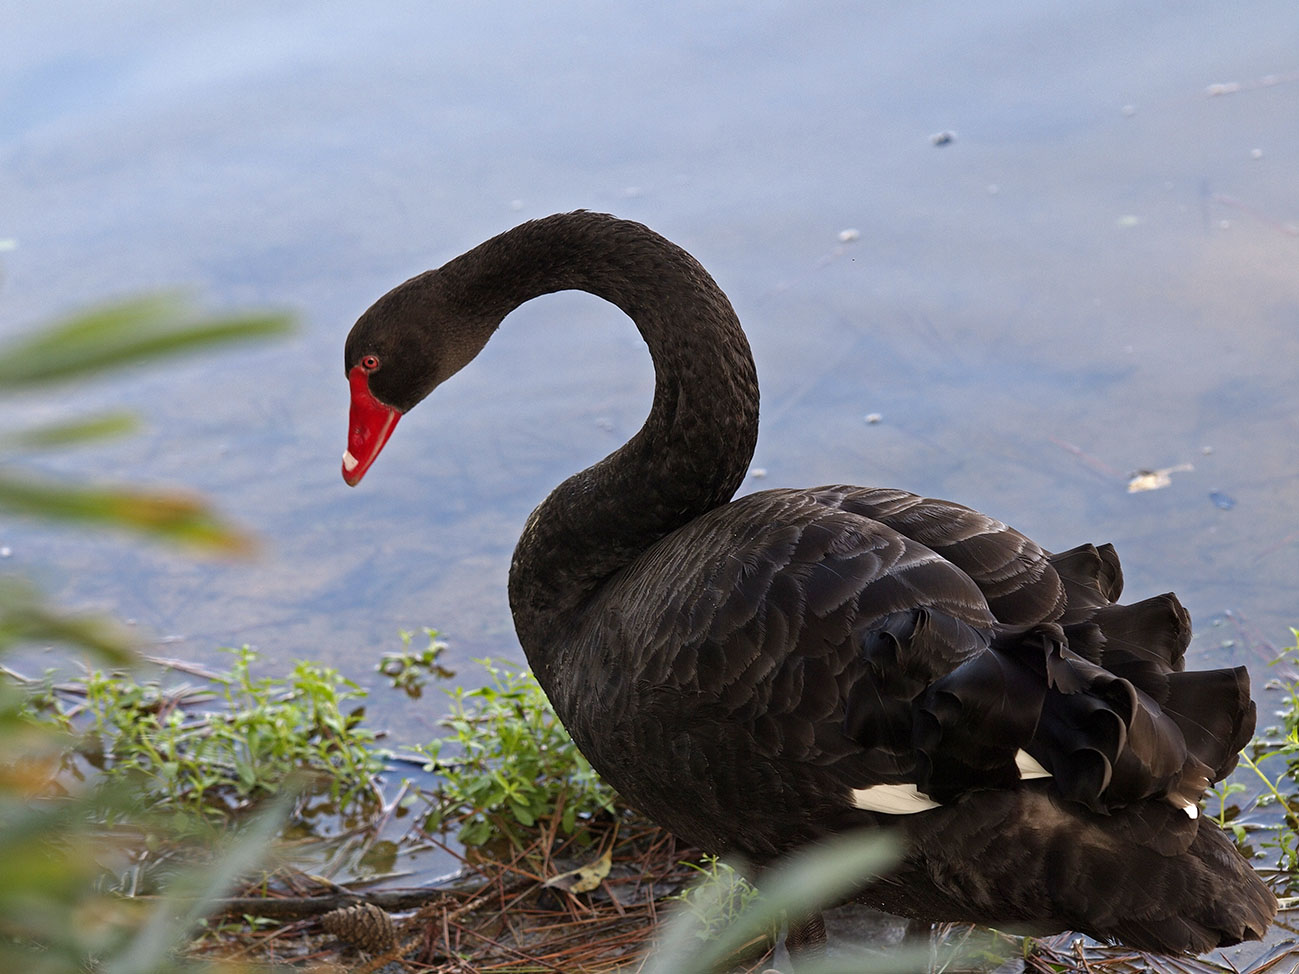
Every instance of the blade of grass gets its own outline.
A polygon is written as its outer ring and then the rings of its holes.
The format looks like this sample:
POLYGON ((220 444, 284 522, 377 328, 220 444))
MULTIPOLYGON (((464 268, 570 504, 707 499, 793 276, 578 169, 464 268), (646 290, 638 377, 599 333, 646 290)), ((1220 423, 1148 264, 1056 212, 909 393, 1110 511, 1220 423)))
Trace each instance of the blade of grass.
POLYGON ((223 850, 213 864, 193 868, 179 875, 165 896, 154 906, 144 927, 121 954, 103 963, 102 974, 148 974, 173 970, 172 954, 192 933, 199 920, 211 910, 216 900, 230 890, 241 875, 264 863, 268 848, 286 820, 293 796, 292 790, 287 790, 273 806, 223 850))
POLYGON ((16 576, 0 577, 0 651, 14 643, 56 643, 79 646, 93 651, 110 663, 127 666, 135 660, 132 637, 127 630, 114 620, 102 616, 78 614, 72 615, 48 605, 35 588, 16 576))
POLYGON ((290 316, 278 314, 255 314, 199 317, 175 294, 123 301, 90 311, 0 347, 0 389, 10 391, 79 378, 141 362, 236 341, 284 334, 291 328, 290 316))
MULTIPOLYGON (((779 922, 786 910, 807 912, 832 903, 897 861, 900 849, 893 838, 879 834, 841 837, 802 852, 764 878, 760 886, 761 894, 742 909, 734 921, 702 945, 695 931, 696 918, 687 913, 670 923, 663 947, 652 959, 647 974, 706 974, 720 968, 749 938, 779 922)), ((711 906, 719 909, 729 893, 722 882, 699 906, 702 912, 711 906)))
POLYGON ((122 487, 87 487, 0 471, 0 510, 52 520, 94 524, 131 530, 144 535, 218 553, 247 554, 254 548, 251 538, 224 522, 196 497, 187 493, 122 487))
POLYGON ((0 437, 0 448, 25 451, 55 449, 128 434, 136 431, 140 425, 134 414, 126 411, 109 411, 69 421, 43 425, 0 437))

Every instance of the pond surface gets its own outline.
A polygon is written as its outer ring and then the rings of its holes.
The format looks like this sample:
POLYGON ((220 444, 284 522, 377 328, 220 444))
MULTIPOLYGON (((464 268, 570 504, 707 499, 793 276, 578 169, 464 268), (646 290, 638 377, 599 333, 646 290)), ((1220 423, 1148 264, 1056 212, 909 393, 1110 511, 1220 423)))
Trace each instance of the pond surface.
MULTIPOLYGON (((4 15, 0 39, 0 225, 4 337, 107 298, 189 286, 208 308, 289 308, 301 321, 293 340, 71 388, 21 409, 36 414, 125 403, 147 416, 147 432, 128 441, 41 460, 43 466, 102 479, 195 486, 264 539, 261 556, 245 563, 195 562, 147 546, 5 522, 6 568, 37 575, 63 601, 133 618, 163 654, 211 662, 220 646, 253 643, 279 672, 295 657, 319 658, 372 687, 378 654, 398 647, 398 630, 435 626, 450 640, 449 664, 470 675, 475 656, 519 657, 504 596, 508 558, 525 516, 553 485, 630 437, 647 411, 653 376, 636 332, 617 311, 586 295, 554 295, 517 311, 479 360, 412 414, 359 489, 347 490, 338 475, 348 406, 340 349, 351 322, 378 294, 523 219, 585 206, 644 221, 694 252, 731 296, 750 334, 765 392, 762 435, 747 489, 838 482, 897 486, 978 506, 1059 550, 1087 540, 1117 544, 1134 598, 1176 589, 1195 618, 1197 663, 1247 662, 1258 676, 1299 618, 1299 17, 1291 0, 1242 4, 876 4, 706 3, 431 4, 423 1, 374 6, 231 2, 200 7, 149 2, 27 4, 4 15), (1167 487, 1130 494, 1134 471, 1171 469, 1167 487)), ((381 711, 398 740, 426 738, 442 706, 384 696, 381 711)))

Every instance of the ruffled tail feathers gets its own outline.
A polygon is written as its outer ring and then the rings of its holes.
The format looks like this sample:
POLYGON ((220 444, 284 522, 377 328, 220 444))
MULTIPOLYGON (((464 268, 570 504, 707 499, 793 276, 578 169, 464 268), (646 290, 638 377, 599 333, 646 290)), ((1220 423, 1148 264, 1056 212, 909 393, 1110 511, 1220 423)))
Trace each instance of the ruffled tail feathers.
POLYGON ((1109 605, 1093 611, 1090 619, 1064 626, 1055 623, 999 632, 990 643, 985 634, 934 610, 917 609, 888 616, 862 642, 865 670, 848 700, 843 728, 859 745, 891 752, 900 781, 914 784, 926 797, 943 804, 972 789, 1011 788, 1024 776, 1015 762, 1025 751, 1056 779, 1054 787, 1066 798, 1101 814, 1151 798, 1162 798, 1192 819, 1208 786, 1229 773, 1253 730, 1255 714, 1245 668, 1185 672, 1180 668, 1190 628, 1183 607, 1167 594, 1131 606, 1109 605), (1085 654, 1075 651, 1071 635, 1086 633, 1085 654))
MULTIPOLYGON (((1102 624, 1103 660, 1117 659, 1114 670, 1078 655, 1064 638, 1054 641, 1050 627, 1038 627, 1011 646, 1003 638, 993 645, 1005 651, 1040 656, 1048 687, 1036 733, 1027 750, 1056 776, 1058 789, 1066 797, 1098 812, 1159 796, 1194 818, 1201 798, 1210 785, 1229 773, 1254 730, 1255 708, 1249 694, 1249 674, 1243 667, 1192 672, 1180 671, 1182 635, 1155 634, 1144 653, 1120 644, 1111 647, 1102 624)), ((1184 611, 1172 596, 1162 596, 1133 607, 1112 606, 1112 610, 1135 609, 1138 617, 1180 621, 1184 611)), ((1109 611, 1109 618, 1130 622, 1123 611, 1109 611)), ((1125 640, 1136 636, 1130 626, 1120 630, 1125 640)))
POLYGON ((1059 615, 1035 626, 1002 627, 991 636, 929 609, 891 614, 862 643, 863 676, 850 695, 843 729, 862 745, 887 751, 898 781, 853 792, 859 807, 902 816, 917 840, 916 888, 881 887, 879 905, 919 916, 961 915, 967 903, 950 901, 945 888, 923 886, 936 873, 974 876, 969 889, 1006 867, 1004 882, 985 883, 988 898, 970 918, 996 915, 1076 930, 1157 953, 1193 954, 1263 936, 1276 911, 1276 900, 1221 830, 1197 810, 1208 787, 1229 773, 1253 732, 1255 715, 1245 668, 1186 672, 1184 655, 1191 636, 1190 617, 1172 593, 1124 606, 1114 602, 1122 589, 1122 573, 1112 548, 1085 546, 1050 557, 1065 592, 1059 615), (1030 889, 1026 902, 1006 903, 1007 890, 1030 889), (1029 781, 1039 775, 1026 758, 1034 759, 1053 780, 1029 781), (1005 857, 1018 846, 1028 855, 1008 866, 1005 857))
POLYGON ((1066 625, 1090 616, 1092 611, 1115 603, 1121 594, 1124 582, 1120 561, 1112 545, 1108 543, 1100 546, 1086 544, 1048 556, 1048 561, 1055 570, 1063 586, 1066 598, 1066 610, 1061 622, 1066 625))
POLYGON ((1164 711, 1176 722, 1186 740, 1189 751, 1206 764, 1211 782, 1220 781, 1235 768, 1241 751, 1253 736, 1256 723, 1256 706, 1250 695, 1250 678, 1247 669, 1242 667, 1176 673, 1169 675, 1169 695, 1163 706, 1164 711))
POLYGON ((1050 687, 1038 736, 1052 754, 1037 755, 1046 767, 1059 766, 1062 792, 1098 811, 1162 793, 1172 805, 1192 813, 1208 786, 1229 774, 1254 730, 1255 708, 1249 693, 1249 677, 1245 668, 1185 672, 1185 652, 1193 634, 1189 614, 1172 592, 1127 605, 1117 604, 1123 583, 1121 566, 1111 545, 1084 545, 1048 557, 1064 586, 1068 605, 1055 626, 1043 626, 1021 636, 1021 649, 1040 646, 1050 687))

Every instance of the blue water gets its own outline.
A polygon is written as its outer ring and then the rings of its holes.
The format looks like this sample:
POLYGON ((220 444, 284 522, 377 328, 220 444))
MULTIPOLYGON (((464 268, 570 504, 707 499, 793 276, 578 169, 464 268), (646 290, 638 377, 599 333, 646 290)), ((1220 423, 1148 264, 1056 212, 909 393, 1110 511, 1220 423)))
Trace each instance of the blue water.
MULTIPOLYGON (((0 331, 6 336, 106 298, 184 285, 209 309, 282 307, 301 319, 293 340, 73 388, 12 409, 25 417, 125 403, 148 417, 148 430, 132 440, 38 461, 43 467, 111 480, 193 485, 264 539, 260 558, 244 563, 196 562, 151 547, 5 521, 1 567, 35 574, 62 600, 132 618, 157 652, 210 662, 219 646, 252 642, 271 660, 321 658, 365 683, 400 629, 436 626, 448 636, 453 667, 485 654, 518 658, 503 591, 509 554, 526 513, 564 476, 616 447, 644 418, 653 379, 634 328, 588 296, 558 295, 521 308, 478 361, 408 418, 361 487, 349 491, 338 476, 348 404, 340 351, 350 323, 379 293, 522 219, 582 206, 643 220, 693 251, 731 295, 750 333, 764 388, 764 427, 748 488, 835 482, 890 485, 959 500, 1000 516, 1052 548, 1112 540, 1122 555, 1132 596, 1177 590, 1197 621, 1196 660, 1262 665, 1299 621, 1299 16, 1290 0, 1247 3, 970 4, 604 3, 380 4, 65 2, 21 5, 0 17, 0 236, 15 246, 0 255, 0 331), (1163 489, 1129 494, 1130 473, 1183 466, 1163 489)), ((439 709, 436 699, 377 707, 399 739, 427 736, 439 709)))

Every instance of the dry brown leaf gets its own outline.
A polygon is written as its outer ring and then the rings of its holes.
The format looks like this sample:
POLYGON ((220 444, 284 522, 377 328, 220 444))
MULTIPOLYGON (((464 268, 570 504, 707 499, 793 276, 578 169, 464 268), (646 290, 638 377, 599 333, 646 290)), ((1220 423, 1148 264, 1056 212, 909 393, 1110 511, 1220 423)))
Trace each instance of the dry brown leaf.
POLYGON ((609 873, 612 865, 610 850, 606 850, 599 858, 592 862, 567 872, 558 875, 545 882, 542 886, 560 888, 572 893, 583 893, 595 890, 609 873))

